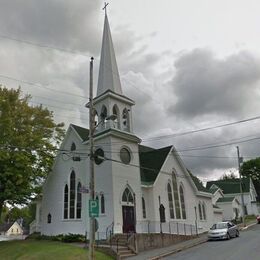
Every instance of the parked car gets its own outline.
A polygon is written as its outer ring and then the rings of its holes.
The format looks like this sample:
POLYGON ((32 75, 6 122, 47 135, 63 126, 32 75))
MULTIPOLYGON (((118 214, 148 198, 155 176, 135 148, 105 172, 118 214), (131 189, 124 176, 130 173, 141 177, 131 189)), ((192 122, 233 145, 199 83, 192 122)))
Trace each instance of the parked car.
POLYGON ((230 222, 219 222, 213 225, 208 233, 208 239, 210 240, 225 239, 229 239, 232 237, 238 237, 239 235, 239 231, 237 226, 230 222))
POLYGON ((258 215, 256 219, 258 224, 260 224, 260 215, 258 215))

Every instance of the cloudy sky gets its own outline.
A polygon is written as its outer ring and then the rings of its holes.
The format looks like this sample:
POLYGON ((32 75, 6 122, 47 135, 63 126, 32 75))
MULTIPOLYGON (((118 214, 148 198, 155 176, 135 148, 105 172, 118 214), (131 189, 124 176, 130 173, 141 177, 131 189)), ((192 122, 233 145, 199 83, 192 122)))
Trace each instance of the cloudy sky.
MULTIPOLYGON (((137 101, 133 111, 135 133, 143 139, 143 144, 157 147, 174 144, 179 151, 187 167, 204 181, 217 178, 224 173, 237 170, 236 146, 239 145, 241 153, 246 160, 260 155, 260 120, 252 120, 223 127, 213 127, 256 117, 260 115, 260 35, 260 2, 256 0, 247 1, 243 0, 167 0, 141 1, 111 0, 108 7, 108 15, 124 94, 137 101), (205 128, 214 128, 206 131, 176 135, 182 133, 205 128)), ((0 83, 11 88, 21 86, 23 93, 32 95, 32 105, 42 104, 55 112, 55 121, 77 124, 88 128, 88 112, 83 106, 88 100, 89 64, 90 56, 95 57, 95 86, 97 82, 104 14, 102 10, 103 0, 76 0, 72 1, 54 0, 37 1, 33 0, 0 0, 0 83)))

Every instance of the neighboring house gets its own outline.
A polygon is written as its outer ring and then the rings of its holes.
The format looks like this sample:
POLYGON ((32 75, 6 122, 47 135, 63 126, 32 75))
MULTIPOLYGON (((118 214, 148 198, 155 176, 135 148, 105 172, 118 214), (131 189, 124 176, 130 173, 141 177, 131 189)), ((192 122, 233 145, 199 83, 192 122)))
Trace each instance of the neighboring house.
POLYGON ((241 215, 241 206, 238 200, 234 197, 222 197, 217 200, 216 205, 217 206, 222 209, 223 209, 223 220, 228 221, 235 220, 233 219, 238 219, 241 215))
MULTIPOLYGON (((240 189, 240 180, 238 179, 229 179, 227 180, 223 180, 213 181, 207 182, 207 183, 206 187, 210 190, 217 189, 217 188, 221 189, 222 193, 223 193, 225 198, 229 198, 229 201, 221 202, 216 200, 218 205, 225 203, 225 207, 226 209, 228 203, 232 204, 233 210, 232 208, 233 213, 236 212, 235 214, 240 217, 242 209, 240 209, 242 206, 242 201, 240 189), (236 200, 233 199, 235 198, 236 200)), ((244 207, 245 215, 257 215, 260 213, 259 212, 256 201, 257 194, 251 178, 242 178, 243 197, 244 201, 245 209, 244 207)), ((226 216, 230 216, 230 214, 223 214, 226 216)))
POLYGON ((23 230, 21 226, 16 222, 18 221, 16 221, 12 223, 5 223, 0 225, 0 235, 10 236, 13 235, 21 235, 23 234, 23 230))
MULTIPOLYGON (((97 126, 94 138, 95 146, 95 177, 96 198, 99 202, 98 232, 100 236, 105 236, 108 230, 116 233, 139 232, 137 233, 158 232, 171 233, 202 232, 207 231, 216 221, 212 201, 212 194, 195 179, 190 175, 174 147, 170 146, 157 149, 141 145, 141 139, 134 134, 133 127, 132 108, 134 101, 124 95, 121 86, 107 15, 105 15, 105 19, 98 81, 97 94, 93 101, 96 115, 97 126), (115 117, 114 121, 105 119, 112 115, 115 117)), ((42 234, 51 235, 69 233, 86 234, 89 229, 89 207, 88 203, 90 196, 88 192, 90 179, 89 174, 89 129, 71 124, 68 128, 67 132, 56 158, 52 171, 48 176, 43 188, 42 200, 38 202, 36 220, 31 229, 40 230, 42 234)), ((220 209, 217 218, 222 214, 220 209)))

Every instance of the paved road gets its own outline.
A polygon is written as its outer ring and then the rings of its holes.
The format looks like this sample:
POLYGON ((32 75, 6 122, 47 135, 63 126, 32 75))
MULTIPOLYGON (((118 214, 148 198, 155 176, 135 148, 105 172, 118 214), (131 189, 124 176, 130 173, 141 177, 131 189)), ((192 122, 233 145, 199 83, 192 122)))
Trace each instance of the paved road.
POLYGON ((240 232, 240 237, 225 241, 211 241, 186 250, 176 254, 171 255, 166 257, 162 259, 186 260, 260 260, 260 225, 255 225, 245 230, 247 231, 240 232))

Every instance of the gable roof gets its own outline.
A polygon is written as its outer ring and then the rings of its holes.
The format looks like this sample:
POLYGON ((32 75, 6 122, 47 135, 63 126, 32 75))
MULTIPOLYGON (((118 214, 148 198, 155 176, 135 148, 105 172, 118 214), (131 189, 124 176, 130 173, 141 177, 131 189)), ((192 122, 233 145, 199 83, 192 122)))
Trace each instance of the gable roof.
POLYGON ((89 134, 89 129, 84 128, 73 124, 70 125, 73 127, 74 131, 75 130, 82 140, 83 141, 84 141, 88 140, 89 134))
POLYGON ((203 186, 203 185, 197 177, 190 173, 192 172, 188 171, 196 187, 199 191, 204 192, 211 193, 207 188, 203 186))
POLYGON ((214 194, 219 188, 211 186, 208 190, 210 193, 214 194))
POLYGON ((6 223, 0 224, 0 232, 3 231, 1 232, 5 232, 9 230, 14 223, 13 222, 11 223, 6 223))
POLYGON ((236 198, 234 197, 221 197, 223 198, 219 198, 216 203, 220 203, 231 202, 236 198))
MULTIPOLYGON (((213 181, 207 182, 206 188, 211 188, 214 184, 220 188, 223 192, 225 194, 233 194, 240 193, 240 180, 238 179, 227 179, 229 180, 225 180, 213 181)), ((242 184, 243 192, 249 192, 250 190, 250 179, 248 178, 242 178, 242 184)))
POLYGON ((152 185, 156 179, 163 165, 168 155, 171 150, 172 146, 170 146, 158 149, 154 149, 146 146, 139 145, 139 152, 140 166, 141 180, 142 184, 147 185, 152 185))

